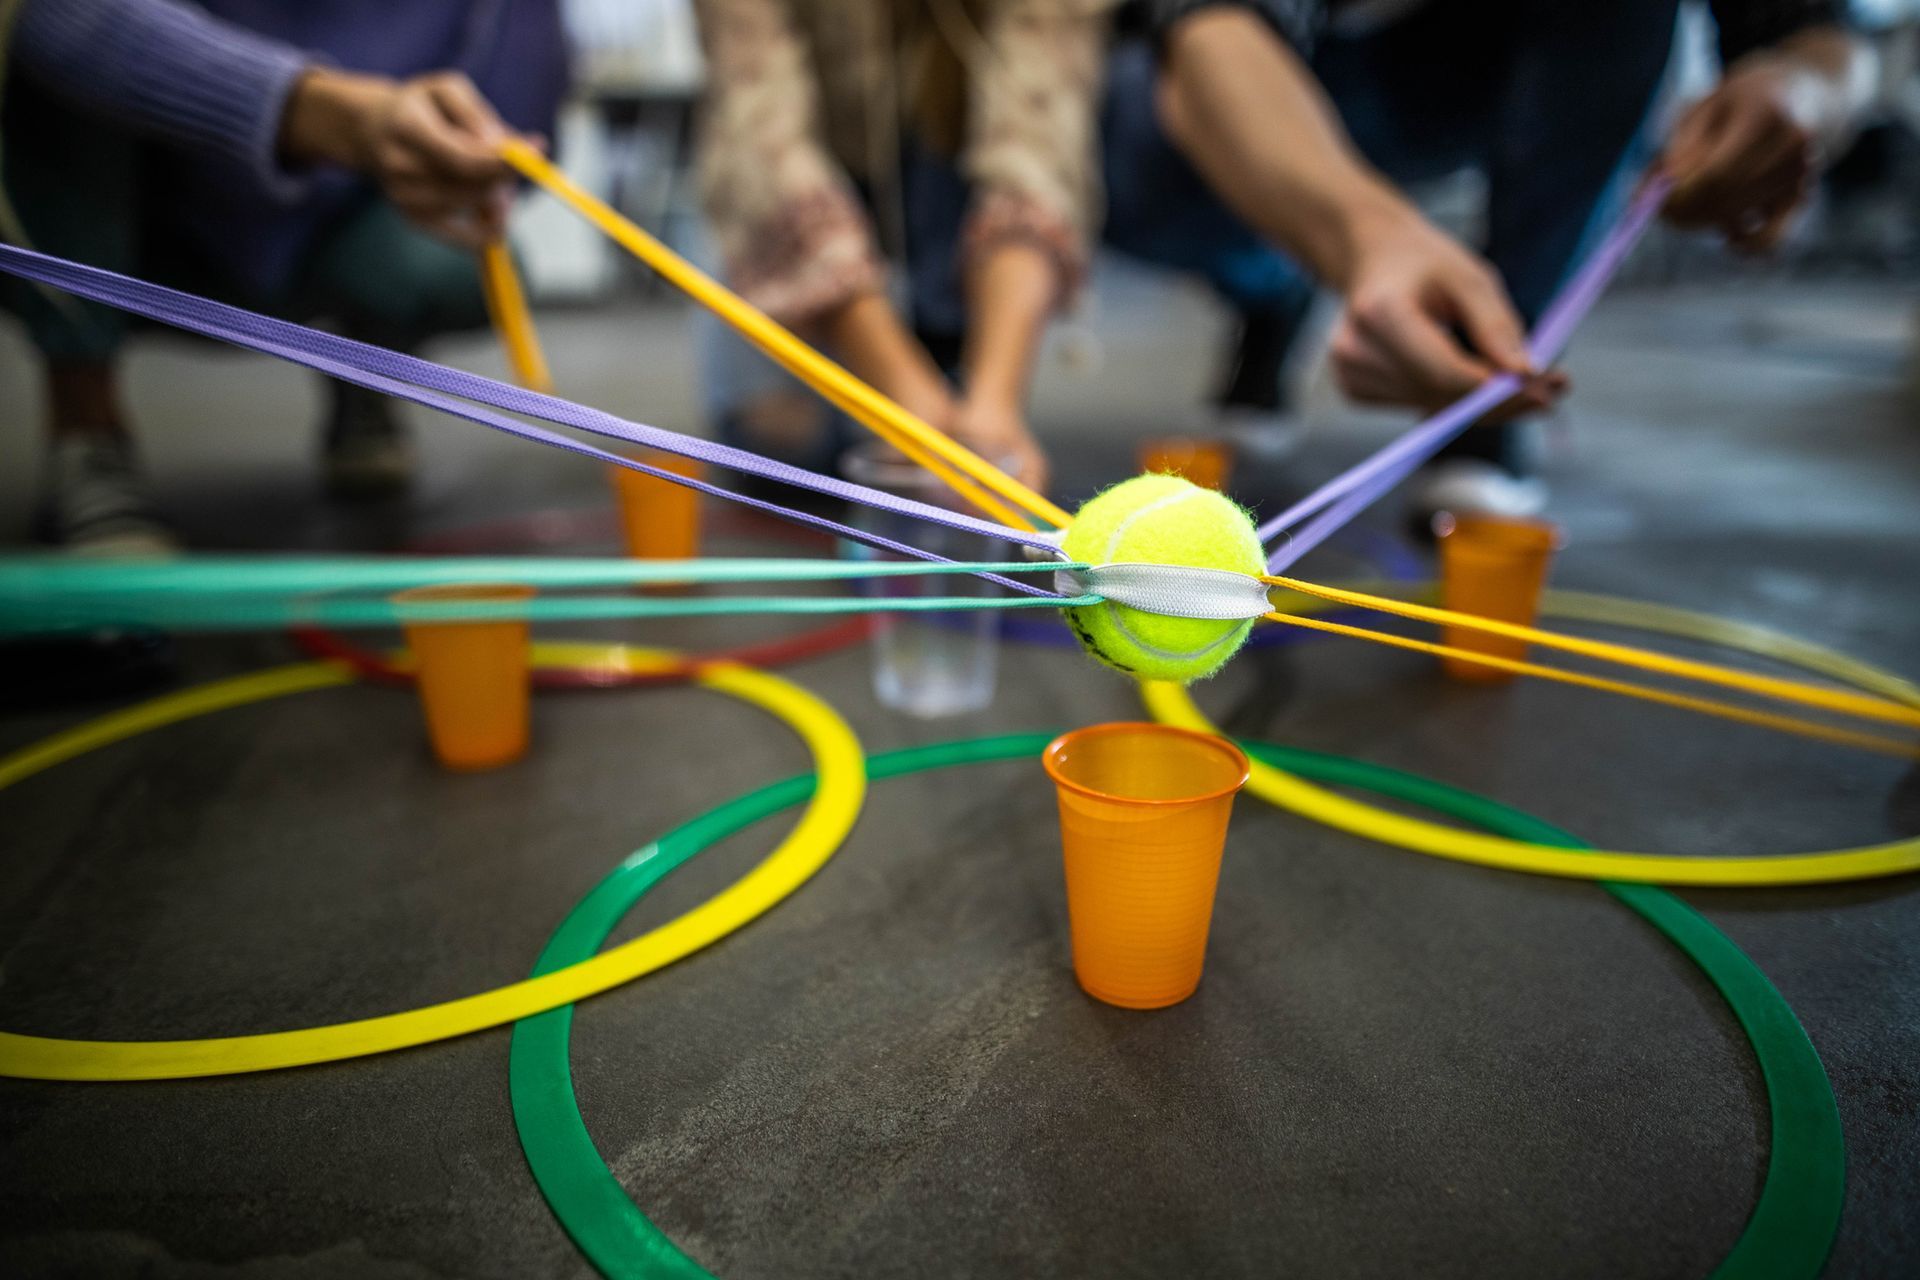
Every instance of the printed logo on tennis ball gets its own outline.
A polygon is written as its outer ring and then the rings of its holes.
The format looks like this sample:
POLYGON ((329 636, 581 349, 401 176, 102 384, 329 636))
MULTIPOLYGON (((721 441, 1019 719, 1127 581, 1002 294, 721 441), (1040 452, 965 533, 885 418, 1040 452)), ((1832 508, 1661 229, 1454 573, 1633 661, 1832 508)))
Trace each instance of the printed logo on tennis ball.
MULTIPOLYGON (((1137 562, 1234 571, 1257 576, 1265 572, 1265 556, 1250 513, 1227 497, 1173 475, 1141 475, 1102 491, 1080 508, 1061 546, 1070 559, 1092 565, 1137 562)), ((1062 610, 1069 625, 1090 655, 1112 668, 1137 677, 1186 683, 1212 675, 1243 645, 1254 621, 1181 618, 1153 613, 1107 601, 1098 605, 1062 610)))

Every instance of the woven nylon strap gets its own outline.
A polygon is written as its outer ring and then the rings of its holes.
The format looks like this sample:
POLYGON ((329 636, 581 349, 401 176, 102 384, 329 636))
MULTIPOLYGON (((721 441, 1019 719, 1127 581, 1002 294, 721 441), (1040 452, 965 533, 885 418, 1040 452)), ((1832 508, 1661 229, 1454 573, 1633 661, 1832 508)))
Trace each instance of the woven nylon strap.
POLYGON ((1061 570, 1055 576, 1056 589, 1066 596, 1094 595, 1150 613, 1181 618, 1236 620, 1258 618, 1272 610, 1267 587, 1259 578, 1227 570, 1131 562, 1061 570))

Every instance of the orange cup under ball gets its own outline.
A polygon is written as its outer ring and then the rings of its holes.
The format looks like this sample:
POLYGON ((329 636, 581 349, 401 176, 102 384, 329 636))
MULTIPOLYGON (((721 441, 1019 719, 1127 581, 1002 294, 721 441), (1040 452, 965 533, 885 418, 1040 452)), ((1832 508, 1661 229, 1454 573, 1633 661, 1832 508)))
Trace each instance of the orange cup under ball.
POLYGON ((1123 722, 1090 727, 1065 734, 1046 747, 1042 762, 1057 789, 1075 975, 1082 988, 1097 999, 1122 1007, 1148 1009, 1174 1005, 1191 995, 1200 982, 1224 843, 1234 797, 1250 775, 1247 757, 1229 741, 1210 735, 1156 724, 1123 722))

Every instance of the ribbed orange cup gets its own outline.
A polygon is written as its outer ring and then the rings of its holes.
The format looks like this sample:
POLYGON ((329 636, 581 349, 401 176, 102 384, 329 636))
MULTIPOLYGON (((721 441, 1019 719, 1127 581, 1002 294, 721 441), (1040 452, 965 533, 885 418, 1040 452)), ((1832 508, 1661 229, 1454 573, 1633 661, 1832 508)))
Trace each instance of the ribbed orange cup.
POLYGON ((1180 437, 1165 437, 1146 440, 1138 448, 1137 459, 1140 471, 1144 473, 1168 473, 1180 475, 1200 487, 1223 491, 1232 468, 1233 456, 1230 447, 1223 442, 1180 437))
MULTIPOLYGON (((609 466, 608 473, 617 498, 623 535, 628 555, 634 559, 681 560, 697 558, 700 538, 700 495, 697 490, 623 467, 609 466)), ((632 455, 635 460, 689 478, 702 478, 705 469, 699 462, 668 453, 651 451, 632 455)))
POLYGON ((1156 724, 1123 722, 1090 727, 1065 734, 1046 747, 1042 762, 1057 788, 1075 974, 1085 992, 1115 1006, 1144 1009, 1171 1006, 1191 996, 1200 981, 1222 854, 1234 796, 1249 778, 1248 758, 1230 742, 1211 735, 1156 724))
MULTIPOLYGON (((1436 520, 1442 579, 1442 601, 1444 608, 1495 620, 1530 625, 1534 622, 1553 555, 1563 542, 1559 528, 1547 521, 1482 516, 1441 516, 1436 520)), ((1445 627, 1441 639, 1448 645, 1513 660, 1523 659, 1530 649, 1526 642, 1456 627, 1445 627)), ((1452 678, 1485 683, 1510 681, 1514 673, 1453 658, 1441 658, 1444 671, 1452 678)))
MULTIPOLYGON (((417 662, 417 685, 433 750, 443 765, 453 770, 478 771, 506 764, 525 754, 529 735, 529 626, 525 620, 505 621, 405 622, 404 630, 417 662)), ((508 584, 447 584, 412 589, 394 595, 395 603, 526 600, 535 594, 532 587, 508 584)))

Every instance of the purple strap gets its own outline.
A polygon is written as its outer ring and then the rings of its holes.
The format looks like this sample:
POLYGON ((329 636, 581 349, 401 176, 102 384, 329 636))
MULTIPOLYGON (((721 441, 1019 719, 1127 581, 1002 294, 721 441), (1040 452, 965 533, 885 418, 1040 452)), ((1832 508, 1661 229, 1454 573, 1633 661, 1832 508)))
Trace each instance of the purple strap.
MULTIPOLYGON (((781 463, 738 448, 631 421, 568 401, 157 285, 17 247, 0 245, 0 270, 209 337, 286 360, 387 395, 405 399, 519 437, 648 474, 849 539, 922 560, 944 562, 949 558, 822 517, 780 506, 642 463, 505 415, 515 413, 812 490, 907 517, 1054 552, 1055 546, 1045 537, 781 463)), ((1002 575, 980 574, 999 585, 1030 595, 1056 594, 1002 575)))
MULTIPOLYGON (((1325 484, 1258 528, 1263 542, 1280 535, 1309 515, 1315 518, 1291 534, 1269 559, 1269 572, 1280 573, 1393 488, 1451 440, 1521 388, 1521 379, 1508 373, 1492 377, 1462 399, 1414 427, 1370 457, 1325 484)), ((1643 185, 1618 223, 1547 308, 1530 339, 1528 352, 1537 365, 1545 366, 1555 360, 1658 211, 1670 184, 1657 178, 1643 185)))

